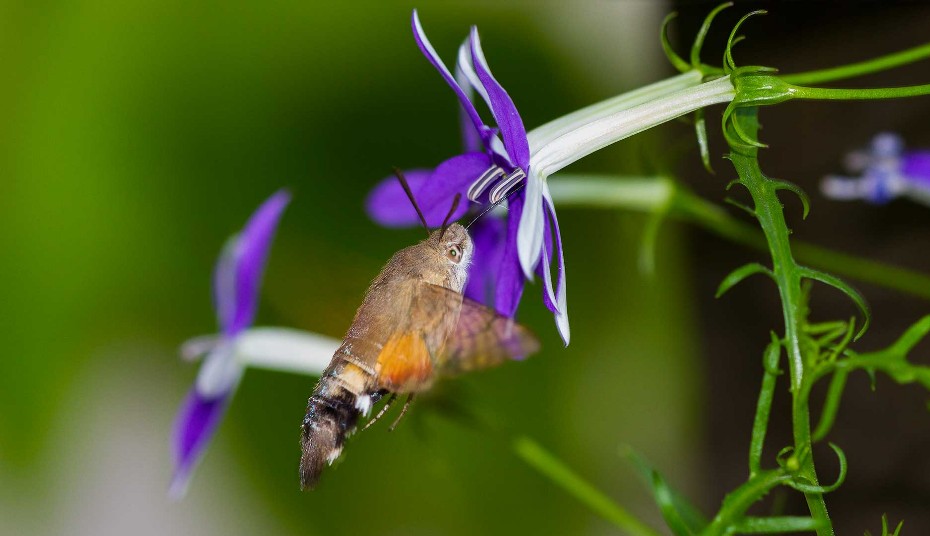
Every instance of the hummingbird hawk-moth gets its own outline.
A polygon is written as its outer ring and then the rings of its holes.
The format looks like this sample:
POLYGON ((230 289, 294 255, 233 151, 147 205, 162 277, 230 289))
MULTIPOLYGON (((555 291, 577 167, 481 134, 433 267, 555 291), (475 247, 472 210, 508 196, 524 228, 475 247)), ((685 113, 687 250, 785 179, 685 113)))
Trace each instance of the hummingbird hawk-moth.
MULTIPOLYGON (((379 413, 368 421, 368 426, 382 416, 397 395, 408 395, 398 420, 403 416, 415 394, 429 389, 438 378, 494 366, 510 358, 527 356, 538 350, 539 344, 531 332, 513 320, 463 296, 473 244, 466 228, 457 223, 447 225, 458 201, 458 195, 442 227, 429 233, 428 239, 397 252, 372 282, 341 345, 313 391, 301 429, 300 489, 312 489, 317 483, 324 466, 333 462, 340 455, 346 439, 356 428, 359 417, 369 415, 374 404, 385 396, 391 396, 379 413)), ((427 231, 428 226, 403 176, 398 173, 398 177, 427 231)))

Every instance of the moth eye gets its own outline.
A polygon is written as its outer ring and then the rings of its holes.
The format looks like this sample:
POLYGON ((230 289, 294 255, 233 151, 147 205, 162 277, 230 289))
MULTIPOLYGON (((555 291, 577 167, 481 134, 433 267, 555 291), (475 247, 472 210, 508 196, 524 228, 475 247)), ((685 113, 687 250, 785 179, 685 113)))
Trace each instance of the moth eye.
POLYGON ((452 246, 454 247, 449 248, 447 252, 447 257, 455 263, 458 264, 461 259, 461 250, 456 246, 452 246))

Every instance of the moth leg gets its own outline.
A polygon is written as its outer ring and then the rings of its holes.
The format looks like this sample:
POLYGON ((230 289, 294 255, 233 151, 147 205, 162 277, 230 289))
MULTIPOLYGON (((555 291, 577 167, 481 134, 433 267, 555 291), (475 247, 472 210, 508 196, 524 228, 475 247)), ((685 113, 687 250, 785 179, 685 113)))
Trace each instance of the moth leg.
POLYGON ((389 409, 396 398, 397 397, 396 393, 392 393, 383 406, 375 416, 368 421, 362 430, 362 432, 379 420, 389 409))
POLYGON ((414 398, 414 393, 408 394, 408 396, 398 416, 389 428, 389 431, 393 431, 401 420, 405 415, 414 398))

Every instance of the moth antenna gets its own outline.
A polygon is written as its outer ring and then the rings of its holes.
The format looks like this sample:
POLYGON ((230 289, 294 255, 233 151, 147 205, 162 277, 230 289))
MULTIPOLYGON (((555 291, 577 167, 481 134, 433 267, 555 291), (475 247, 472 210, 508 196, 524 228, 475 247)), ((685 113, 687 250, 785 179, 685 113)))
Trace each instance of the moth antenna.
POLYGON ((422 224, 428 235, 429 235, 429 227, 426 219, 416 201, 405 177, 400 169, 395 167, 393 170, 416 212, 422 224))
POLYGON ((440 237, 443 237, 445 232, 448 228, 449 221, 451 217, 454 213, 458 207, 461 198, 461 194, 457 193, 454 197, 452 205, 443 222, 441 229, 440 237))
POLYGON ((485 209, 474 217, 469 223, 464 226, 466 230, 479 219, 495 208, 499 205, 504 201, 508 199, 514 194, 518 192, 525 187, 525 182, 521 183, 511 191, 494 203, 485 208, 485 209))

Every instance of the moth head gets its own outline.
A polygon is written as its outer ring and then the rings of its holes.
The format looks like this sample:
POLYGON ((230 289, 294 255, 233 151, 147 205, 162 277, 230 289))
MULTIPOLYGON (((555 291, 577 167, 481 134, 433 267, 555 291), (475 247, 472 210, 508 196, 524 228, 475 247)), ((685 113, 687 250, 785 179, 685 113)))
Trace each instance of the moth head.
POLYGON ((448 266, 458 271, 466 272, 473 253, 473 243, 466 229, 461 225, 457 223, 453 223, 447 227, 434 231, 429 241, 433 243, 437 252, 448 266))

